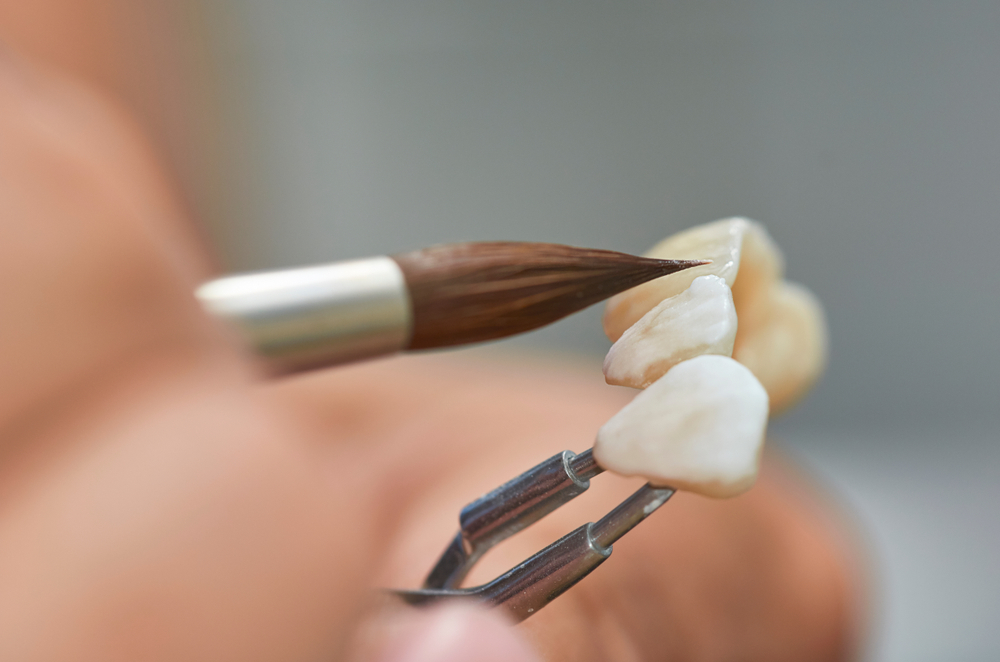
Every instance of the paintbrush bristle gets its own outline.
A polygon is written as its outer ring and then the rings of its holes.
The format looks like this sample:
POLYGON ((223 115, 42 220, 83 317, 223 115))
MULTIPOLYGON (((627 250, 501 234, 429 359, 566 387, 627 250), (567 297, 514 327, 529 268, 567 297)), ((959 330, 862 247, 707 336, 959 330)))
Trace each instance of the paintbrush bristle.
POLYGON ((501 338, 541 327, 639 284, 705 263, 701 261, 649 259, 612 251, 571 247, 557 244, 518 242, 476 242, 444 245, 392 256, 404 273, 409 289, 414 314, 413 333, 409 349, 420 349, 457 345, 501 338))

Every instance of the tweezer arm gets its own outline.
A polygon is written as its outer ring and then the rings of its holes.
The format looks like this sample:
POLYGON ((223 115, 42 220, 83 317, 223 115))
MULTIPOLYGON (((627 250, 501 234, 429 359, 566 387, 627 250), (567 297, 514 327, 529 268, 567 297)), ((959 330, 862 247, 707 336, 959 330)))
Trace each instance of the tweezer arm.
POLYGON ((480 556, 497 543, 513 535, 557 509, 588 489, 590 479, 602 472, 589 450, 577 455, 567 450, 550 458, 466 506, 459 515, 460 529, 424 582, 424 589, 444 589, 457 588, 480 556))
POLYGON ((425 589, 414 591, 396 591, 397 595, 407 603, 417 605, 455 598, 474 598, 493 606, 503 607, 515 621, 522 621, 555 599, 586 576, 609 557, 612 552, 612 544, 666 502, 675 492, 669 488, 657 488, 647 484, 598 521, 584 525, 536 554, 498 578, 482 586, 466 589, 425 589))

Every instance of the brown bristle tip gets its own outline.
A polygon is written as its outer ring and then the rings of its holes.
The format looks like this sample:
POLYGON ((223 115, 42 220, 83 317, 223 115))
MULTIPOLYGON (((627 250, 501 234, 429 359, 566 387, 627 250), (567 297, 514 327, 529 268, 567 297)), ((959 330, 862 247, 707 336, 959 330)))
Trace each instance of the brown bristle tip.
POLYGON ((654 279, 707 263, 703 260, 668 260, 640 257, 613 251, 528 242, 474 242, 436 246, 393 256, 406 278, 413 308, 414 326, 410 349, 450 346, 501 338, 541 327, 623 291, 654 279))

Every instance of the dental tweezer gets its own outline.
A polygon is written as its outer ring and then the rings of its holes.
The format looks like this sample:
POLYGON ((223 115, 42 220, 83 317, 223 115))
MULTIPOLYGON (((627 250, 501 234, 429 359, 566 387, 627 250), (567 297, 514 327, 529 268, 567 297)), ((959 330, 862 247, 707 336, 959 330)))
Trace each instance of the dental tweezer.
POLYGON ((613 544, 667 501, 674 493, 673 489, 646 484, 595 523, 584 524, 490 582, 476 587, 461 588, 461 583, 477 561, 487 550, 564 505, 588 489, 591 478, 603 472, 589 450, 579 454, 566 450, 552 457, 467 505, 459 513, 459 530, 426 578, 422 588, 415 590, 397 590, 392 592, 408 604, 422 605, 458 598, 478 600, 490 606, 502 608, 517 622, 522 621, 552 601, 584 578, 611 555, 613 544))

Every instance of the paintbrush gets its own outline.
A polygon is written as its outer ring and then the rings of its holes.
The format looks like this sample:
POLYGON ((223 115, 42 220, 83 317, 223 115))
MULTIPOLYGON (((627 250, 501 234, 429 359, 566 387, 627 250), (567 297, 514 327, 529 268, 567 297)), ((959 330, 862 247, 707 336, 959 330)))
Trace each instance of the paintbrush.
POLYGON ((228 276, 204 284, 196 294, 208 312, 237 324, 255 351, 277 372, 301 371, 403 351, 460 345, 506 337, 541 327, 634 286, 706 262, 644 258, 616 252, 542 243, 512 242, 477 242, 441 245, 407 253, 293 269, 228 276))

